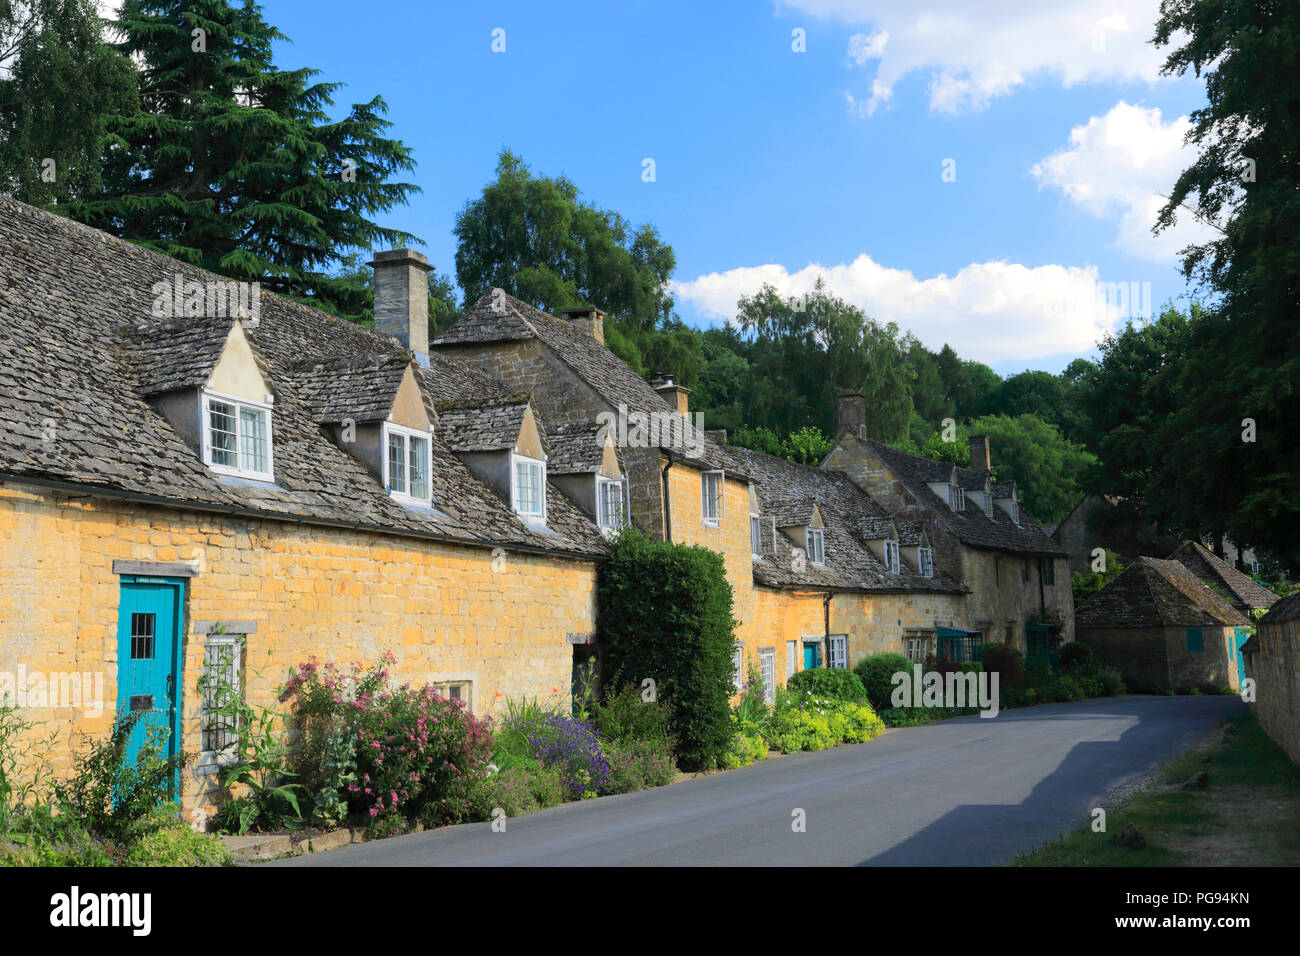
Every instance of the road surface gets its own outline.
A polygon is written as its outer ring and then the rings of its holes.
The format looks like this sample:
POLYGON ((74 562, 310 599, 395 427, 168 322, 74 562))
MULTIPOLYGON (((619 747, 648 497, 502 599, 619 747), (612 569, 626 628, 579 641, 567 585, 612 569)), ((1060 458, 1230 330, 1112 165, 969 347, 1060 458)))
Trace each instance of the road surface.
POLYGON ((494 832, 488 822, 450 827, 279 861, 270 866, 603 865, 687 866, 710 865, 997 865, 1090 819, 1089 811, 1112 787, 1196 742, 1220 721, 1245 709, 1239 698, 1223 696, 1106 698, 1004 711, 994 719, 970 717, 892 731, 868 743, 766 760, 744 769, 710 775, 647 791, 573 803, 506 821, 506 832, 494 832), (799 810, 806 824, 803 833, 794 829, 799 810))

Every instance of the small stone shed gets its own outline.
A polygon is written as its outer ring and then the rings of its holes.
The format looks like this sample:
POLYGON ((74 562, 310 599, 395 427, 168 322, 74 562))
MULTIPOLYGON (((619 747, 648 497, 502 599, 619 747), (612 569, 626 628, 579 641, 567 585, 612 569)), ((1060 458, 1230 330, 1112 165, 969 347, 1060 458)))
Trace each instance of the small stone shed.
POLYGON ((1261 726, 1296 762, 1300 764, 1300 592, 1277 602, 1259 622, 1257 632, 1244 647, 1247 676, 1255 681, 1255 701, 1250 706, 1261 726))
POLYGON ((1241 669, 1238 649, 1248 636, 1249 621, 1178 561, 1141 557, 1076 610, 1076 639, 1092 647, 1101 664, 1118 668, 1132 691, 1147 692, 1165 688, 1239 688, 1241 669))

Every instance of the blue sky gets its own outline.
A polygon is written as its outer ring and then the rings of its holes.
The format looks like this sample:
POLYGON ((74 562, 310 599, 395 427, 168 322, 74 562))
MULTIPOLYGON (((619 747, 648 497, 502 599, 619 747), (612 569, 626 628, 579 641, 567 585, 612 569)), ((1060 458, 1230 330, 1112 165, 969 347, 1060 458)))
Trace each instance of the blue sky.
POLYGON ((1190 292, 1177 270, 1176 250, 1205 230, 1185 216, 1173 236, 1149 237, 1151 213, 1189 158, 1180 141, 1187 114, 1205 98, 1198 80, 1157 78, 1160 54, 1149 45, 1157 0, 1059 0, 1052 5, 916 0, 800 0, 796 3, 444 3, 271 0, 263 11, 293 42, 276 50, 281 67, 314 66, 344 84, 337 106, 383 94, 396 136, 415 148, 419 195, 385 222, 419 235, 438 270, 453 273, 455 214, 491 178, 498 150, 509 146, 541 174, 569 176, 594 203, 658 228, 677 253, 676 289, 679 314, 696 326, 720 322, 764 280, 794 295, 825 274, 835 292, 938 349, 944 342, 1006 374, 1030 367, 1057 371, 1123 320, 1122 310, 1099 304, 1096 283, 1149 283, 1153 306, 1190 292), (504 30, 505 52, 492 51, 495 29, 504 30), (646 158, 654 159, 654 182, 642 180, 646 158))

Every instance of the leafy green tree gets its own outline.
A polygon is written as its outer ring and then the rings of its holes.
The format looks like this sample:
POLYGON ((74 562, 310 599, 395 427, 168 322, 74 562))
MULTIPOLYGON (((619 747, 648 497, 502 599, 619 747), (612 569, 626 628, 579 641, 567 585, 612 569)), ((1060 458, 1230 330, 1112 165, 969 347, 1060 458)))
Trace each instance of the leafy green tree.
POLYGON ((378 226, 372 217, 405 202, 416 186, 390 181, 392 174, 415 167, 408 146, 383 134, 390 125, 382 98, 354 105, 342 119, 332 121, 326 113, 340 84, 316 81, 316 69, 281 70, 272 61, 272 41, 286 37, 266 21, 255 2, 233 7, 225 0, 124 0, 115 27, 118 54, 135 69, 139 93, 139 109, 105 118, 110 144, 104 155, 101 190, 66 207, 73 217, 171 256, 240 280, 258 281, 270 289, 345 314, 357 315, 364 307, 364 291, 352 280, 332 273, 344 250, 406 244, 414 236, 378 226))
POLYGON ((782 439, 766 426, 744 427, 729 435, 728 440, 730 444, 778 457, 784 458, 786 454, 786 447, 782 439))
POLYGON ((0 98, 0 189, 32 205, 52 206, 97 193, 101 186, 101 160, 106 140, 106 116, 135 110, 135 78, 131 65, 100 39, 102 25, 93 0, 31 0, 25 3, 0 0, 0 98))
POLYGON ((1300 97, 1300 5, 1287 2, 1246 2, 1242 0, 1164 0, 1153 42, 1169 49, 1162 72, 1179 77, 1191 71, 1206 81, 1206 103, 1192 113, 1188 142, 1198 148, 1197 157, 1180 175, 1156 224, 1159 231, 1193 210, 1220 230, 1210 241, 1183 249, 1183 268, 1220 295, 1216 309, 1194 322, 1190 359, 1172 384, 1183 393, 1177 416, 1169 421, 1163 448, 1181 452, 1169 465, 1197 487, 1180 492, 1221 513, 1211 520, 1224 523, 1234 540, 1266 549, 1292 568, 1300 567, 1300 497, 1294 493, 1300 462, 1293 424, 1300 418, 1300 326, 1295 320, 1300 276, 1300 126, 1295 113, 1300 97), (1242 441, 1246 418, 1253 421, 1255 441, 1242 441))
MULTIPOLYGON (((555 313, 564 308, 587 304, 603 309, 618 328, 618 339, 635 341, 635 332, 653 331, 672 318, 674 304, 667 287, 676 263, 674 254, 650 224, 632 228, 622 216, 582 201, 577 186, 565 177, 534 176, 522 159, 505 149, 499 155, 495 178, 478 197, 465 205, 454 224, 458 243, 455 265, 457 279, 470 303, 495 286, 541 309, 555 313)), ((665 368, 683 379, 683 372, 665 368)), ((644 354, 643 342, 636 346, 644 354)))
POLYGON ((1124 566, 1115 552, 1105 549, 1103 570, 1097 571, 1076 572, 1072 574, 1071 580, 1074 605, 1077 607, 1104 587, 1123 570, 1124 566))
POLYGON ((1081 446, 1067 440, 1055 426, 1031 414, 1012 417, 1002 415, 987 416, 970 422, 969 434, 989 436, 994 471, 999 480, 1015 479, 1022 508, 1034 521, 1051 524, 1062 520, 1081 494, 1080 482, 1087 467, 1093 463, 1094 457, 1081 446))

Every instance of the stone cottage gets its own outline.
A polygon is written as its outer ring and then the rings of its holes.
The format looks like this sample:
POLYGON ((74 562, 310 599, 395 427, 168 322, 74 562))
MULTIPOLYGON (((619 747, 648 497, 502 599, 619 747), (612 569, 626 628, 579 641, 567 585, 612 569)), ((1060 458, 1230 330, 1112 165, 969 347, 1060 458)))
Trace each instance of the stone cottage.
POLYGON ((1286 751, 1293 761, 1300 763, 1300 592, 1278 601, 1266 615, 1259 620, 1257 632, 1242 648, 1246 662, 1246 673, 1255 683, 1255 698, 1250 707, 1263 729, 1286 751))
MULTIPOLYGON (((500 694, 568 695, 575 646, 594 632, 596 566, 608 545, 597 523, 545 470, 550 442, 539 409, 478 370, 427 352, 423 256, 401 250, 375 259, 376 329, 367 329, 256 289, 256 309, 228 310, 234 283, 43 211, 0 197, 0 319, 5 329, 0 391, 0 684, 64 743, 107 731, 117 707, 146 710, 196 760, 183 785, 186 805, 200 804, 227 749, 199 680, 220 672, 239 684, 251 704, 270 704, 290 668, 314 655, 328 660, 374 662, 390 650, 394 677, 435 686, 478 711, 491 711, 500 694)), ((55 753, 56 770, 67 769, 70 747, 55 753)))
POLYGON ((1239 689, 1243 663, 1239 649, 1248 636, 1248 620, 1178 561, 1141 557, 1125 569, 1075 611, 1077 639, 1091 647, 1101 663, 1118 669, 1132 690, 1147 691, 1166 688, 1239 689))
POLYGON ((1247 619, 1253 619, 1254 613, 1265 611, 1280 599, 1273 591, 1261 585, 1209 550, 1198 542, 1188 541, 1168 555, 1169 559, 1180 562, 1205 585, 1217 594, 1247 619))

